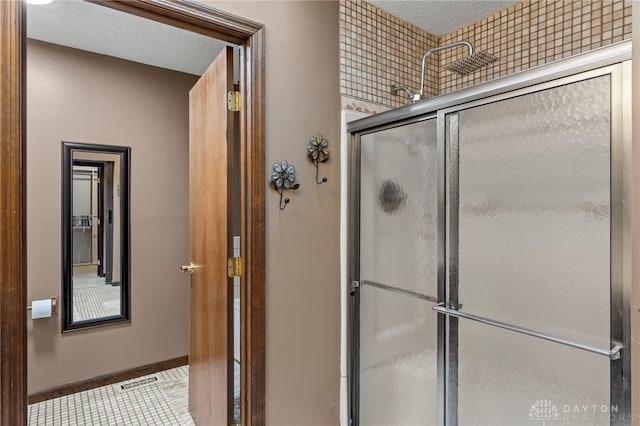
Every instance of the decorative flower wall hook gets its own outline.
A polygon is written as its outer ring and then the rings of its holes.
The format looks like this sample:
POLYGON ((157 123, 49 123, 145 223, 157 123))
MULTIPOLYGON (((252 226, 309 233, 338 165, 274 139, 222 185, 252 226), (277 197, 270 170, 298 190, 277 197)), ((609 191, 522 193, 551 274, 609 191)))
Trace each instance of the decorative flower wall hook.
POLYGON ((279 209, 283 210, 290 201, 288 197, 283 199, 283 190, 296 190, 301 186, 297 183, 295 183, 296 178, 295 173, 295 169, 293 165, 289 164, 286 160, 283 160, 279 163, 274 163, 273 167, 273 171, 270 178, 270 184, 280 195, 279 209))
POLYGON ((318 179, 319 169, 319 163, 326 162, 329 158, 328 140, 321 134, 318 134, 310 139, 310 143, 307 148, 308 153, 308 157, 313 163, 316 168, 316 183, 321 184, 327 182, 327 178, 323 177, 320 182, 318 179))

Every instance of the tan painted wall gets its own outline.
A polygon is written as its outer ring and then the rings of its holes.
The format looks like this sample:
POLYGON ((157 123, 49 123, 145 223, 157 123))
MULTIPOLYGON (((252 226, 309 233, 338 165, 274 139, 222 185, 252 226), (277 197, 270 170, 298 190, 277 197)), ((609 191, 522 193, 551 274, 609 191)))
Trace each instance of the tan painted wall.
POLYGON ((196 77, 30 40, 27 49, 27 193, 28 301, 60 294, 61 280, 60 228, 61 224, 61 140, 67 141, 132 146, 131 239, 131 323, 65 334, 60 334, 60 317, 28 321, 28 389, 30 393, 72 382, 185 355, 188 350, 188 277, 182 276, 177 267, 188 258, 188 92, 196 77))
POLYGON ((340 127, 338 3, 333 1, 267 1, 205 1, 208 5, 266 24, 266 158, 268 175, 274 162, 286 159, 296 167, 300 189, 287 195, 292 200, 283 212, 278 211, 278 194, 267 187, 266 224, 267 253, 266 304, 266 417, 267 425, 337 425, 339 421, 340 288, 339 237, 340 202, 340 127), (321 174, 328 177, 328 182, 322 185, 314 184, 315 169, 305 155, 309 138, 320 131, 328 138, 331 157, 328 163, 321 165, 321 174))
MULTIPOLYGON (((300 190, 289 195, 291 202, 284 212, 278 211, 278 195, 267 188, 267 293, 266 297, 267 321, 266 397, 267 425, 338 425, 340 331, 339 225, 340 203, 340 154, 338 3, 333 1, 305 2, 227 2, 205 1, 210 5, 266 24, 267 79, 266 156, 268 176, 273 162, 286 159, 296 166, 300 190), (321 173, 330 179, 325 185, 314 184, 315 170, 305 156, 309 137, 322 132, 330 141, 331 160, 321 166, 321 173)), ((56 370, 74 367, 75 380, 96 375, 95 366, 108 362, 117 370, 140 364, 146 352, 156 353, 158 360, 170 357, 161 355, 162 337, 187 329, 185 324, 171 324, 168 318, 145 318, 140 314, 150 305, 140 299, 145 295, 162 304, 163 310, 186 308, 173 305, 168 295, 146 292, 132 286, 134 303, 132 325, 61 336, 54 321, 29 328, 30 349, 29 356, 31 382, 38 375, 38 383, 30 383, 30 392, 50 386, 59 375, 56 370), (99 348, 94 356, 86 356, 74 362, 73 354, 87 347, 99 348), (117 352, 128 351, 125 357, 107 353, 117 339, 117 352), (149 333, 140 340, 134 338, 137 329, 149 333)), ((46 293, 59 289, 59 258, 58 254, 59 238, 59 140, 64 138, 82 141, 96 140, 79 129, 74 129, 74 135, 62 137, 50 130, 41 132, 41 137, 55 141, 39 161, 33 158, 31 143, 29 170, 46 169, 56 176, 39 195, 30 190, 29 201, 43 197, 37 204, 57 206, 50 211, 36 207, 29 210, 39 218, 30 218, 30 287, 39 282, 46 283, 46 293), (54 229, 46 248, 38 248, 34 238, 46 229, 54 229)), ((155 280, 175 281, 176 300, 186 296, 186 281, 173 273, 174 261, 159 260, 143 253, 133 244, 133 263, 139 265, 138 274, 132 273, 132 283, 137 283, 141 272, 165 265, 170 269, 154 271, 155 280)), ((136 184, 148 183, 159 175, 143 175, 153 167, 142 165, 142 149, 134 147, 132 154, 133 180, 132 227, 134 235, 152 228, 141 219, 152 219, 146 214, 135 214, 135 209, 149 203, 145 192, 145 202, 135 202, 136 184)), ((108 123, 101 135, 132 146, 137 138, 127 143, 114 134, 119 126, 108 123)), ((47 85, 46 89, 55 90, 58 102, 75 103, 77 99, 66 99, 68 91, 56 85, 47 85)), ((42 116, 55 124, 61 119, 59 110, 44 108, 42 116)), ((162 150, 164 160, 183 159, 177 151, 162 150)), ((35 120, 30 120, 29 138, 36 138, 35 120)), ((93 77, 110 78, 105 69, 94 71, 93 77)), ((186 249, 186 242, 176 237, 175 241, 186 249)), ((44 296, 30 291, 29 298, 44 296)), ((62 66, 57 62, 50 72, 62 66)), ((38 102, 28 99, 30 106, 38 102)))

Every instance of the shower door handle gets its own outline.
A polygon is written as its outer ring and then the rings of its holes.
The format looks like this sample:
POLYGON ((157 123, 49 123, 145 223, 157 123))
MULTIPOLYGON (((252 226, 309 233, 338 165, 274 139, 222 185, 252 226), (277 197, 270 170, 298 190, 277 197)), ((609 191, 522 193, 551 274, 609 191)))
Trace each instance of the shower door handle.
POLYGON ((579 349, 606 356, 611 360, 617 360, 621 358, 621 351, 624 345, 614 342, 614 347, 611 349, 602 348, 591 345, 573 341, 560 337, 517 326, 494 320, 462 312, 458 310, 446 307, 442 301, 431 308, 438 313, 459 318, 467 319, 488 325, 531 336, 579 349))

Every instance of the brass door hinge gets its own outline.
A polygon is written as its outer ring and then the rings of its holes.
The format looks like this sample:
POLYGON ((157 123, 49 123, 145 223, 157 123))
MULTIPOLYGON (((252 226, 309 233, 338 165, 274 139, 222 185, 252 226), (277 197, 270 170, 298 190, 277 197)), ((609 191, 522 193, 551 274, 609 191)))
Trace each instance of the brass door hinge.
POLYGON ((241 98, 240 91, 229 91, 228 94, 228 110, 233 112, 240 111, 241 102, 241 98))
POLYGON ((228 277, 241 277, 242 273, 242 258, 238 257, 232 257, 228 259, 228 277))

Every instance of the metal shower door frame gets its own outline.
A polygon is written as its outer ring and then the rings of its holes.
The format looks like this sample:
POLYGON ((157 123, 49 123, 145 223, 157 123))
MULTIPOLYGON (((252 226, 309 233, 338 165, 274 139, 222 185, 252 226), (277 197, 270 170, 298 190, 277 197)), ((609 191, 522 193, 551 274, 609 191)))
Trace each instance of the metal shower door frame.
POLYGON ((348 257, 349 291, 348 334, 349 406, 350 425, 359 426, 359 381, 360 237, 360 136, 433 118, 437 119, 438 185, 438 297, 440 304, 433 307, 438 312, 437 329, 438 334, 437 417, 439 425, 457 424, 456 388, 457 354, 450 351, 450 343, 456 343, 457 320, 465 315, 453 315, 437 308, 443 304, 448 308, 457 303, 457 283, 451 286, 447 257, 457 236, 449 226, 449 194, 451 181, 457 176, 457 167, 452 171, 447 158, 451 148, 447 143, 451 126, 457 123, 457 112, 468 108, 532 93, 604 75, 611 76, 611 226, 610 233, 611 249, 611 286, 610 375, 610 404, 618 406, 618 417, 610 424, 619 425, 631 423, 631 207, 632 182, 631 103, 631 43, 627 41, 438 97, 350 123, 346 126, 352 137, 348 163, 350 168, 348 229, 349 241, 348 257), (614 358, 621 347, 622 353, 620 359, 614 358))
POLYGON ((439 135, 446 146, 446 177, 447 265, 446 283, 447 297, 433 308, 443 316, 448 316, 447 377, 447 395, 446 410, 447 424, 457 424, 457 374, 458 370, 457 345, 457 327, 459 318, 471 320, 606 356, 610 358, 610 405, 618 408, 611 425, 630 424, 631 420, 631 359, 630 354, 631 344, 630 333, 631 285, 630 276, 631 266, 630 223, 631 170, 629 161, 631 157, 631 144, 630 131, 625 131, 625 126, 630 126, 630 96, 625 101, 625 93, 630 93, 631 63, 627 62, 607 66, 496 95, 455 106, 438 110, 439 135), (459 174, 458 151, 458 113, 467 109, 502 101, 607 75, 610 76, 611 99, 610 174, 610 268, 610 348, 599 348, 551 335, 458 311, 458 282, 457 278, 458 260, 457 246, 458 238, 458 205, 459 195, 458 180, 459 174))
MULTIPOLYGON (((361 283, 360 278, 360 184, 361 136, 429 120, 437 120, 437 113, 433 112, 373 128, 352 135, 348 162, 350 171, 350 177, 348 194, 350 201, 348 220, 348 274, 350 281, 348 288, 348 347, 347 361, 349 378, 348 393, 350 425, 359 425, 359 386, 360 296, 361 283)), ((437 388, 438 424, 444 424, 445 416, 444 410, 446 385, 445 369, 446 365, 446 354, 444 347, 446 336, 446 319, 437 315, 437 342, 438 348, 437 359, 438 369, 437 388)), ((438 218, 445 216, 445 183, 443 178, 445 169, 445 150, 444 141, 440 136, 440 129, 438 125, 437 148, 438 157, 437 212, 438 218)), ((444 221, 438 220, 437 227, 438 242, 437 265, 437 300, 444 300, 446 294, 444 285, 445 271, 445 241, 444 237, 445 225, 444 221)), ((376 287, 431 301, 428 297, 407 291, 398 291, 387 286, 376 283, 376 287)))

